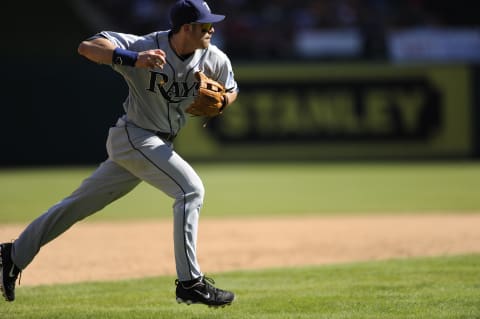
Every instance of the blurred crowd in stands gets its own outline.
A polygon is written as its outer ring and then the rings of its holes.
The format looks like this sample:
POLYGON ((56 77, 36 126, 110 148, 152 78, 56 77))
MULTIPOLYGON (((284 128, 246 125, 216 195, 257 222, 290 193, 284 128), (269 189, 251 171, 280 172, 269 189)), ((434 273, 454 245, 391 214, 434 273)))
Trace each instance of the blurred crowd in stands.
MULTIPOLYGON (((386 46, 385 35, 390 31, 414 26, 419 27, 423 26, 432 27, 438 26, 459 27, 479 27, 480 21, 477 11, 473 9, 474 1, 414 0, 280 0, 270 1, 226 0, 209 0, 208 2, 213 12, 226 14, 229 21, 218 25, 215 36, 217 43, 233 58, 262 60, 298 58, 298 51, 294 49, 296 37, 304 31, 315 30, 355 30, 361 34, 363 39, 361 53, 356 57, 365 60, 378 60, 386 57, 386 46)), ((169 28, 168 11, 174 0, 90 0, 91 4, 103 12, 108 13, 117 30, 130 33, 141 34, 169 28)))

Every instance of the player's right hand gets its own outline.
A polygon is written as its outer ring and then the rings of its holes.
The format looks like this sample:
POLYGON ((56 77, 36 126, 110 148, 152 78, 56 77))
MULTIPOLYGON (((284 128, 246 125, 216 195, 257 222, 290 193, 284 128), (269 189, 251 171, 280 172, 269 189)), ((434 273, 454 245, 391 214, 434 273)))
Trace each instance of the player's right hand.
POLYGON ((135 67, 144 68, 158 68, 163 69, 163 67, 166 62, 166 55, 164 51, 159 49, 154 49, 156 50, 149 50, 141 52, 139 52, 137 61, 136 62, 135 67))

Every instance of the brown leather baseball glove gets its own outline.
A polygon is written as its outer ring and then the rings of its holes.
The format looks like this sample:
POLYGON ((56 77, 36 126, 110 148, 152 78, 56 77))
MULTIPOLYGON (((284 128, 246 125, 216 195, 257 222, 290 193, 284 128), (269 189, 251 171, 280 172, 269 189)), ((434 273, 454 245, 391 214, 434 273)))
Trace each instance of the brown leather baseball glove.
POLYGON ((194 74, 199 81, 199 87, 197 96, 193 102, 186 110, 187 113, 197 116, 215 117, 221 114, 223 110, 227 103, 226 92, 225 87, 221 84, 214 80, 207 77, 204 73, 200 71, 194 74))

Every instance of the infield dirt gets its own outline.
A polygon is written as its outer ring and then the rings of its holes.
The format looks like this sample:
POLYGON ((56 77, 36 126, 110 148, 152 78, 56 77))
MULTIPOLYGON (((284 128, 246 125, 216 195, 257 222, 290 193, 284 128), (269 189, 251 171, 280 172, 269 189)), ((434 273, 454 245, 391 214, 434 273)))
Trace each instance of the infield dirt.
MULTIPOLYGON (((471 253, 480 253, 480 214, 468 214, 430 215, 313 217, 237 219, 201 219, 200 223, 198 247, 199 259, 203 271, 209 274, 225 271, 313 265, 423 256, 438 256, 471 253)), ((101 222, 81 222, 52 242, 42 248, 38 256, 22 274, 22 286, 33 285, 126 279, 175 274, 171 220, 149 221, 101 222)), ((0 235, 2 239, 15 238, 26 225, 0 225, 0 235)))

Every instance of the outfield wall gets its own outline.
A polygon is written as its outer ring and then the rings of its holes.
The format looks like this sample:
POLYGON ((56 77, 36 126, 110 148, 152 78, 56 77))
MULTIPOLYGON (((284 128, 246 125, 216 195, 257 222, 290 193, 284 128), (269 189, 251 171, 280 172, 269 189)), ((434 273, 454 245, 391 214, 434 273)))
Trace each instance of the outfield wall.
POLYGON ((177 143, 179 151, 187 157, 198 159, 218 158, 231 160, 312 159, 461 158, 471 157, 475 152, 475 142, 473 72, 468 66, 375 65, 363 64, 345 65, 311 64, 305 65, 245 65, 236 67, 236 76, 240 86, 241 93, 237 102, 220 117, 208 123, 206 128, 202 128, 202 120, 194 119, 194 123, 182 134, 177 143), (195 143, 188 142, 195 139, 195 143))
MULTIPOLYGON (((435 66, 407 65, 399 66, 372 64, 294 64, 246 65, 233 62, 241 91, 238 101, 220 117, 207 123, 207 127, 203 128, 204 118, 193 118, 176 142, 176 149, 188 160, 274 160, 432 158, 471 158, 478 155, 480 150, 479 73, 478 68, 462 65, 435 66)), ((127 89, 121 78, 107 66, 96 65, 72 52, 72 58, 50 59, 48 67, 33 60, 4 66, 4 76, 0 78, 2 90, 2 132, 0 165, 86 164, 97 163, 106 158, 105 141, 108 129, 122 112, 122 102, 127 94, 127 89)))

